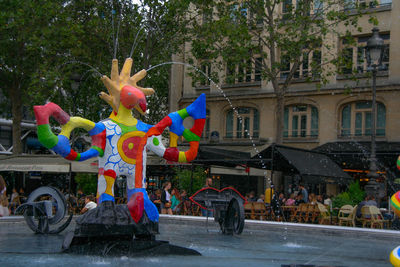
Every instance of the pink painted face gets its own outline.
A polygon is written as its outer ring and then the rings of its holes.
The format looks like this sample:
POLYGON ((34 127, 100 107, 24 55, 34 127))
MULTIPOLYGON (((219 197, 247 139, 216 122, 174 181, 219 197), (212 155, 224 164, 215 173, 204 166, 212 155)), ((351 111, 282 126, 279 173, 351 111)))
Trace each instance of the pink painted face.
POLYGON ((142 113, 146 112, 147 106, 146 99, 144 93, 140 90, 136 88, 129 85, 127 85, 122 88, 120 95, 120 100, 124 107, 128 109, 132 109, 135 108, 142 113))

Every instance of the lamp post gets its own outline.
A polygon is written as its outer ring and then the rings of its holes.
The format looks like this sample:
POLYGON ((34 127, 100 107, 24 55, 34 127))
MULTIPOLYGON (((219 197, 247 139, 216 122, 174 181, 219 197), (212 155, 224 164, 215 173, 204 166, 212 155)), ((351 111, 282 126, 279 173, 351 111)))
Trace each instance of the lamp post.
POLYGON ((383 56, 384 48, 384 44, 383 40, 379 35, 379 28, 372 28, 372 37, 367 41, 366 52, 366 57, 368 66, 368 70, 372 71, 372 92, 371 129, 371 144, 370 165, 369 172, 366 176, 370 179, 365 187, 365 190, 368 195, 373 195, 376 199, 377 191, 379 186, 376 180, 379 176, 377 173, 376 144, 375 140, 376 138, 376 77, 378 68, 381 66, 383 56))

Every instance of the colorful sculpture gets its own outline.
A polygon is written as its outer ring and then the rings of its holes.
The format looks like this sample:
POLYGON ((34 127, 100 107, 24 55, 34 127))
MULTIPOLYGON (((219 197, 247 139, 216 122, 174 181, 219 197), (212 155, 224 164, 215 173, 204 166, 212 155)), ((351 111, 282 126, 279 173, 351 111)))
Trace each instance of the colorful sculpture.
POLYGON ((391 204, 391 208, 392 207, 395 214, 400 217, 400 191, 397 192, 392 196, 390 200, 391 204))
POLYGON ((113 188, 116 177, 124 174, 127 178, 127 205, 130 215, 136 224, 145 224, 149 219, 154 223, 158 222, 159 215, 156 207, 149 199, 145 190, 146 176, 146 150, 152 151, 159 156, 173 162, 189 162, 195 158, 198 150, 200 137, 204 128, 206 113, 204 94, 200 95, 193 103, 186 108, 170 114, 155 125, 149 125, 138 120, 132 116, 132 109, 136 109, 143 115, 146 111, 146 96, 153 94, 154 90, 150 88, 142 88, 136 83, 145 77, 147 71, 143 70, 131 77, 132 58, 127 58, 121 71, 118 71, 118 62, 115 58, 112 62, 111 79, 104 75, 101 79, 109 94, 102 92, 98 95, 109 104, 113 109, 112 113, 108 119, 96 123, 80 117, 71 117, 57 105, 53 103, 49 103, 43 106, 35 106, 34 110, 38 126, 38 138, 43 145, 69 160, 82 161, 94 157, 98 157, 99 165, 98 177, 97 200, 99 204, 106 202, 114 202, 114 193, 113 188), (84 128, 92 138, 92 148, 82 153, 77 153, 71 147, 69 142, 70 134, 76 128, 84 128), (50 115, 61 124, 61 131, 57 136, 52 133, 49 123, 50 115), (182 135, 190 144, 189 150, 185 152, 177 150, 177 140, 182 135), (169 147, 165 148, 161 139, 161 135, 167 126, 169 127, 170 139, 169 147), (183 127, 183 120, 189 116, 194 119, 194 125, 190 130, 183 127))

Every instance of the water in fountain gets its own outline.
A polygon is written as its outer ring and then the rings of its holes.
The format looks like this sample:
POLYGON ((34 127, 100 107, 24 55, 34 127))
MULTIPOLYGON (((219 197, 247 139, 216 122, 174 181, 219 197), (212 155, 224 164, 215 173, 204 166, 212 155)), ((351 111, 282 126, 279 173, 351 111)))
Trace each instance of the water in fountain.
POLYGON ((149 22, 154 23, 156 30, 160 30, 159 26, 156 21, 152 20, 153 19, 148 19, 139 29, 137 32, 133 43, 131 49, 129 56, 129 58, 132 58, 134 52, 138 44, 138 39, 140 35, 141 31, 147 27, 151 30, 155 28, 151 26, 150 26, 149 22))
POLYGON ((90 68, 93 71, 99 75, 99 77, 105 76, 102 73, 94 67, 87 63, 82 62, 77 60, 71 60, 66 62, 62 64, 61 64, 59 68, 61 68, 66 65, 71 64, 78 64, 83 65, 90 68))

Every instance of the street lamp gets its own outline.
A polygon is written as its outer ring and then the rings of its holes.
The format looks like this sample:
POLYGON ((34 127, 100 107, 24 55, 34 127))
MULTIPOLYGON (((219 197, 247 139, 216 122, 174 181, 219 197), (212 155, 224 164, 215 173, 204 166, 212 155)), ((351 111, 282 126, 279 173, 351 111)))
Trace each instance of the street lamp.
POLYGON ((372 37, 367 41, 366 52, 366 58, 368 66, 368 70, 372 70, 372 92, 371 131, 371 144, 370 165, 369 172, 366 176, 370 179, 365 187, 365 190, 368 195, 372 195, 376 197, 378 188, 379 186, 376 180, 379 176, 377 173, 377 169, 376 148, 376 141, 375 143, 376 135, 376 77, 378 68, 381 66, 383 56, 384 48, 384 43, 383 39, 379 35, 379 29, 375 27, 372 30, 372 37))

